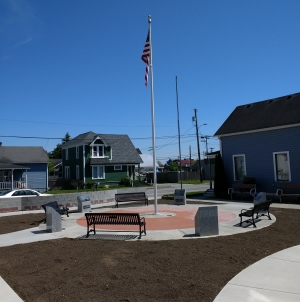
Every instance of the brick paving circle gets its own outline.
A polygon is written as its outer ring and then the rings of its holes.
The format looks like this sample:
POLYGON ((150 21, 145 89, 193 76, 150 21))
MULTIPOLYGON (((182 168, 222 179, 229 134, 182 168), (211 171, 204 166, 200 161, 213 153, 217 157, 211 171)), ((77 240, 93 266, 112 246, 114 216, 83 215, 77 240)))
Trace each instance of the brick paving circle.
MULTIPOLYGON (((108 210, 104 213, 124 213, 129 212, 136 213, 140 213, 141 216, 145 216, 146 222, 146 229, 155 231, 156 230, 172 230, 179 229, 194 228, 195 226, 194 218, 199 207, 183 206, 166 206, 162 205, 158 207, 158 213, 162 215, 154 215, 154 207, 139 207, 108 210), (171 215, 173 216, 166 216, 171 215)), ((223 223, 228 222, 236 218, 237 215, 233 212, 224 210, 218 210, 218 219, 219 223, 223 223)), ((122 230, 129 231, 133 230, 136 231, 136 226, 128 226, 124 225, 120 226, 108 225, 96 225, 96 229, 107 230, 122 230)), ((81 225, 86 227, 86 220, 84 216, 77 220, 77 224, 81 225)))

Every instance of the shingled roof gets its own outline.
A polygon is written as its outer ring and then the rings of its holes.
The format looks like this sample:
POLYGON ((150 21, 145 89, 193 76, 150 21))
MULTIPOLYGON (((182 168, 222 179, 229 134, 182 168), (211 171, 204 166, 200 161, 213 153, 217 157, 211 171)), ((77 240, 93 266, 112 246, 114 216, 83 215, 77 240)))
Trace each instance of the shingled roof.
POLYGON ((112 159, 104 158, 91 158, 90 161, 91 164, 126 164, 137 164, 143 162, 136 149, 132 143, 128 135, 104 134, 97 134, 91 131, 90 132, 84 133, 77 136, 62 146, 63 149, 83 145, 90 145, 98 136, 104 144, 112 148, 112 159))
POLYGON ((43 148, 44 147, 30 146, 0 146, 0 163, 3 164, 18 164, 41 163, 47 163, 49 162, 49 158, 46 152, 43 148))
POLYGON ((235 108, 235 109, 217 131, 214 136, 220 136, 245 132, 266 129, 280 127, 293 126, 300 125, 300 93, 298 93, 289 95, 263 101, 242 105, 235 108))

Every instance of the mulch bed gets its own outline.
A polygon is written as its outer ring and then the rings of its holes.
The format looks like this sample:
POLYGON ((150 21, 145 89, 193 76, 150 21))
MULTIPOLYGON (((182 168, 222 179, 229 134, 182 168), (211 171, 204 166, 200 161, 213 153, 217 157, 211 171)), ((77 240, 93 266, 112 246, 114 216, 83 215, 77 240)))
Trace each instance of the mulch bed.
MULTIPOLYGON (((229 280, 245 268, 259 260, 278 251, 300 244, 300 210, 271 208, 271 213, 276 216, 276 222, 269 227, 259 230, 236 235, 210 238, 162 241, 116 241, 61 239, 31 243, 0 248, 0 274, 24 301, 129 301, 212 301, 229 280)), ((44 218, 44 214, 27 214, 15 216, 0 217, 0 233, 10 232, 35 226, 44 218)))

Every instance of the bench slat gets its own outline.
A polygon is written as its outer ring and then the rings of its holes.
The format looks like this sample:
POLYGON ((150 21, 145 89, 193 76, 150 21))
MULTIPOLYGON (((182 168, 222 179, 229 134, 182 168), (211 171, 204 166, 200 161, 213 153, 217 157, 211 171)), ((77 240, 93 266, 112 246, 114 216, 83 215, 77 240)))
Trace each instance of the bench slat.
POLYGON ((129 193, 119 193, 115 194, 115 200, 117 209, 118 207, 118 203, 121 202, 137 202, 144 201, 145 205, 149 206, 148 205, 148 198, 145 192, 131 192, 129 193))
POLYGON ((137 213, 85 213, 86 220, 87 224, 87 236, 85 237, 89 237, 89 234, 92 230, 96 235, 95 225, 138 225, 140 234, 139 239, 141 238, 141 234, 144 233, 146 236, 146 225, 145 218, 141 218, 139 214, 137 213), (89 230, 89 226, 93 226, 93 229, 89 230), (143 226, 143 231, 142 229, 143 226))

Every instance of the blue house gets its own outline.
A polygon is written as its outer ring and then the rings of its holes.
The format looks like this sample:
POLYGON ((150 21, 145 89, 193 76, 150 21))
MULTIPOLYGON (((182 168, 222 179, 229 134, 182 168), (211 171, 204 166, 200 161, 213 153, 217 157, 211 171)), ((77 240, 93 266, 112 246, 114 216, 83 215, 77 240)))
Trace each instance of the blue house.
POLYGON ((48 186, 48 168, 49 158, 46 151, 42 147, 20 146, 3 146, 0 143, 0 189, 29 188, 43 192, 47 190, 48 186))
POLYGON ((275 193, 282 185, 287 183, 294 184, 300 184, 300 93, 290 95, 258 102, 247 104, 236 107, 230 115, 217 131, 215 134, 219 139, 220 143, 220 149, 225 168, 226 173, 229 184, 238 183, 242 183, 244 176, 255 177, 257 185, 257 190, 269 193, 275 193))

